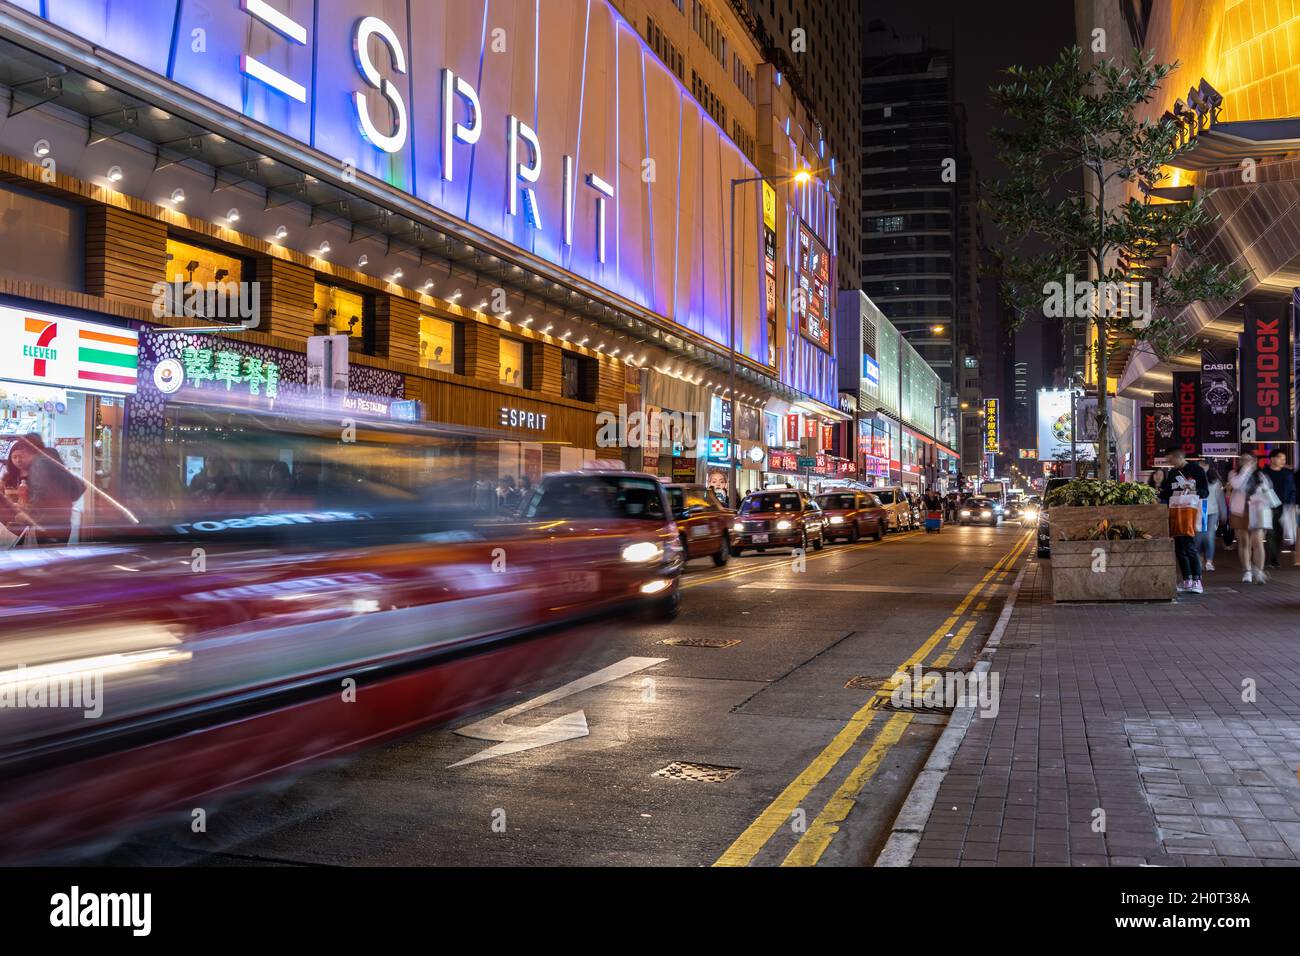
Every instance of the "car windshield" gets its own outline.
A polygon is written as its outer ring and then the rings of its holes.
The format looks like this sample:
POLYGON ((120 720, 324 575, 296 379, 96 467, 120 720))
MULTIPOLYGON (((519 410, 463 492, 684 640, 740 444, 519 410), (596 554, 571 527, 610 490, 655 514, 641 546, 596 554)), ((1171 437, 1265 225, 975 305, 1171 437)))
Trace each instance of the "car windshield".
POLYGON ((886 505, 895 503, 894 492, 890 490, 880 490, 875 493, 881 502, 881 503, 886 505))
POLYGON ((852 509, 858 506, 856 504, 855 496, 851 494, 825 494, 817 497, 816 501, 821 508, 826 509, 852 509))
POLYGON ((741 503, 740 514, 746 514, 770 512, 798 512, 801 508, 799 495, 788 493, 781 494, 758 494, 747 498, 741 503))
POLYGON ((967 503, 969 506, 979 508, 988 508, 992 507, 992 501, 986 498, 972 498, 967 503))
POLYGON ((567 475, 548 478, 535 490, 524 511, 524 517, 531 519, 576 518, 612 518, 663 521, 665 517, 659 483, 652 479, 602 475, 567 475))

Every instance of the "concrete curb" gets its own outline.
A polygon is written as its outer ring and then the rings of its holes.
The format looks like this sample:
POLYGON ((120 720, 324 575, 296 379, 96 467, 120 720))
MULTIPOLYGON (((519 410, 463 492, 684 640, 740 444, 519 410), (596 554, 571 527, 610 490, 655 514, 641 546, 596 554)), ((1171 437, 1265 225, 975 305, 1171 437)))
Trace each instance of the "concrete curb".
MULTIPOLYGON (((960 707, 956 709, 908 794, 892 826, 885 845, 874 863, 876 867, 910 867, 926 824, 934 808, 940 787, 976 713, 975 707, 960 707)), ((991 651, 996 651, 1012 615, 1029 562, 1025 563, 1017 575, 998 620, 973 669, 974 673, 987 672, 993 663, 984 655, 991 651)))

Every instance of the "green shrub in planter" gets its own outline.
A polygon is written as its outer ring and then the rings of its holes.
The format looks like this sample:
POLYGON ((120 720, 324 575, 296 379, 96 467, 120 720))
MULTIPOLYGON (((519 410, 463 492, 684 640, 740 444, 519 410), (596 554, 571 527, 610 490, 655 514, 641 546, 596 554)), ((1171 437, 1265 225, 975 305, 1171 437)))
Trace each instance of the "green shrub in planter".
POLYGON ((1092 507, 1146 505, 1158 503, 1157 491, 1148 485, 1134 482, 1122 482, 1084 478, 1079 478, 1055 489, 1045 498, 1046 507, 1092 507))

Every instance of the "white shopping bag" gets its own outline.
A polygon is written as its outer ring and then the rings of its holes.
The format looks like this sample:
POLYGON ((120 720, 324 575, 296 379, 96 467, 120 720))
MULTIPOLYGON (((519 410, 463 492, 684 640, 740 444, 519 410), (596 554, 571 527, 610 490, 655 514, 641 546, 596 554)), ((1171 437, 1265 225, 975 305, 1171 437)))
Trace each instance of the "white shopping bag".
POLYGON ((1291 545, 1295 545, 1297 534, 1297 506, 1294 504, 1288 504, 1283 507, 1283 512, 1281 518, 1281 525, 1283 533, 1283 539, 1286 544, 1291 545))

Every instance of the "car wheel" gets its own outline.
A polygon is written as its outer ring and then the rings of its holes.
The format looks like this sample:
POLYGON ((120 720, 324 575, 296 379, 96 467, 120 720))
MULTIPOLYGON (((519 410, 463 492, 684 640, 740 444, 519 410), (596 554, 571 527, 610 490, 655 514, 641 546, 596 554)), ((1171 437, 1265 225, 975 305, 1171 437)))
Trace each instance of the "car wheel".
POLYGON ((662 621, 672 621, 678 616, 680 609, 680 589, 674 589, 673 593, 666 598, 660 599, 653 605, 653 618, 662 621))
POLYGON ((849 541, 851 543, 857 543, 861 536, 860 531, 856 522, 850 532, 849 541))
POLYGON ((875 541, 879 542, 883 540, 884 534, 884 527, 883 523, 878 521, 876 525, 875 531, 873 536, 875 541))
POLYGON ((724 534, 719 546, 718 550, 712 557, 713 563, 717 566, 721 567, 726 565, 728 561, 731 549, 728 537, 724 534))

